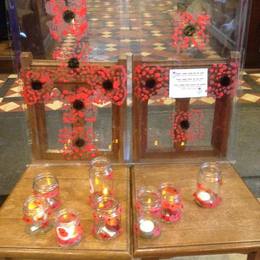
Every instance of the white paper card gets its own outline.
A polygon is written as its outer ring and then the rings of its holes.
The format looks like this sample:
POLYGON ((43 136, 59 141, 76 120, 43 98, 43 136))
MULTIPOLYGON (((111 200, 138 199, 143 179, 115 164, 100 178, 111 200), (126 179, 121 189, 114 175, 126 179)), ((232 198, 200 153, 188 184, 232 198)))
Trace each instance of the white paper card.
POLYGON ((206 68, 201 68, 199 69, 174 69, 170 70, 170 74, 169 93, 169 97, 174 98, 180 98, 205 97, 207 96, 208 78, 208 69, 206 68))

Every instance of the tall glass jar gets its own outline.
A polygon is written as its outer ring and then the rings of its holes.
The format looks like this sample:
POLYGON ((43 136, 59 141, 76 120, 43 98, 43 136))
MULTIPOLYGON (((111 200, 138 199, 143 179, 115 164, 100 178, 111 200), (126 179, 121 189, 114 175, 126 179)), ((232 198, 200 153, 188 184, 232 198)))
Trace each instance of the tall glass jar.
POLYGON ((34 178, 33 183, 33 188, 34 194, 41 196, 43 196, 47 201, 50 207, 51 212, 52 211, 58 209, 61 205, 60 199, 59 196, 59 184, 57 178, 50 173, 40 173, 34 178))
POLYGON ((161 202, 161 198, 159 193, 157 189, 151 186, 141 187, 138 192, 136 206, 137 214, 136 231, 140 237, 147 239, 152 239, 160 236, 161 232, 160 218, 161 202))
POLYGON ((34 234, 40 232, 47 232, 51 227, 51 225, 48 217, 49 207, 49 206, 45 198, 34 195, 30 195, 25 201, 23 207, 23 219, 26 224, 26 232, 30 234, 34 234))
POLYGON ((104 240, 108 240, 113 239, 117 237, 121 234, 122 230, 121 223, 121 208, 119 203, 117 200, 110 196, 102 196, 97 199, 97 201, 95 205, 95 209, 93 215, 94 220, 93 229, 93 234, 96 238, 104 240))
POLYGON ((83 231, 82 227, 80 223, 79 214, 75 211, 71 209, 63 209, 56 213, 55 224, 56 236, 58 244, 62 247, 68 247, 76 245, 81 241, 83 235, 83 231))
POLYGON ((161 219, 163 222, 170 223, 174 223, 181 219, 182 215, 183 203, 182 205, 181 197, 179 191, 175 188, 173 184, 169 183, 162 183, 160 187, 160 192, 162 200, 161 215, 161 219))
POLYGON ((197 184, 197 189, 195 193, 194 192, 194 197, 197 204, 202 207, 209 208, 213 208, 217 206, 221 203, 221 197, 220 190, 222 182, 222 176, 220 168, 218 163, 216 162, 206 162, 202 164, 201 163, 200 170, 198 175, 197 184))
POLYGON ((89 201, 92 208, 96 204, 97 200, 100 196, 109 196, 113 194, 113 175, 111 163, 107 158, 103 157, 97 157, 90 162, 89 173, 90 195, 89 201))

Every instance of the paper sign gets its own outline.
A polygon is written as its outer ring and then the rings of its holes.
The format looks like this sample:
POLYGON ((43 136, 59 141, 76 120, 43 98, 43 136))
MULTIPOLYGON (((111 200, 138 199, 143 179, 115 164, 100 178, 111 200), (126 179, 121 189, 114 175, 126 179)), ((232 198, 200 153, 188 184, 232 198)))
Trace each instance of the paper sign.
POLYGON ((208 78, 208 69, 206 68, 201 68, 199 69, 174 69, 170 70, 170 76, 169 93, 169 97, 174 98, 182 98, 203 97, 207 96, 208 78))

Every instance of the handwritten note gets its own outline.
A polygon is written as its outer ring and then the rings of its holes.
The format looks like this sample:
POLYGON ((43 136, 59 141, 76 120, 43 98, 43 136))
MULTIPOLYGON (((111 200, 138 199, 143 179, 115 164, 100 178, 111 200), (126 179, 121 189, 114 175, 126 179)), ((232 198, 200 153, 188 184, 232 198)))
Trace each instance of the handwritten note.
POLYGON ((208 78, 208 69, 206 68, 201 68, 199 69, 174 69, 170 70, 170 76, 169 93, 169 97, 174 98, 182 98, 203 97, 207 96, 208 78))

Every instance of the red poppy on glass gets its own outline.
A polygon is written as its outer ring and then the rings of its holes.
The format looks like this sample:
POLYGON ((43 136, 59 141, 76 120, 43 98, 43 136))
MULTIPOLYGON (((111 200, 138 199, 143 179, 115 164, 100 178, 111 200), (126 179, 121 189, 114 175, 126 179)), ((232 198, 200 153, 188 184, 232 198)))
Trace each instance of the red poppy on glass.
POLYGON ((192 142, 203 139, 204 135, 204 128, 202 124, 202 119, 203 121, 204 116, 201 110, 192 110, 188 112, 181 111, 173 114, 173 125, 172 129, 170 133, 175 143, 181 143, 185 144, 187 141, 192 142))
POLYGON ((216 98, 221 98, 224 96, 234 96, 235 94, 238 78, 238 64, 233 62, 232 63, 226 64, 213 64, 209 70, 209 78, 208 95, 213 97, 216 98))
POLYGON ((70 1, 69 5, 66 5, 65 0, 50 0, 46 2, 46 10, 53 18, 51 21, 47 22, 50 31, 50 35, 51 35, 53 39, 59 42, 63 40, 65 36, 71 35, 75 37, 78 41, 85 37, 88 28, 88 24, 86 19, 87 9, 85 0, 74 1, 70 1))
POLYGON ((96 156, 97 150, 96 146, 93 144, 94 136, 93 128, 75 127, 72 129, 70 128, 66 128, 60 129, 59 138, 59 142, 63 144, 64 146, 63 152, 64 158, 68 160, 79 159, 90 159, 96 156))
POLYGON ((96 120, 96 110, 94 106, 92 104, 92 99, 93 91, 92 89, 88 89, 84 87, 80 87, 74 92, 66 90, 65 90, 61 93, 65 101, 64 105, 64 109, 65 111, 63 115, 63 119, 64 123, 72 124, 80 121, 83 120, 87 122, 95 122, 96 120))
POLYGON ((167 97, 168 95, 169 70, 168 68, 163 68, 159 66, 138 65, 135 69, 135 75, 134 79, 136 83, 135 94, 137 97, 143 101, 147 101, 148 100, 153 96, 161 95, 167 97))
POLYGON ((201 14, 195 17, 194 15, 188 12, 182 12, 178 17, 175 22, 176 25, 174 29, 172 37, 173 41, 173 47, 179 49, 180 51, 186 49, 190 47, 194 47, 200 50, 204 49, 209 38, 206 31, 208 25, 210 21, 210 16, 206 14, 201 14))
POLYGON ((93 86, 94 90, 94 102, 97 104, 104 104, 108 102, 112 102, 114 104, 119 105, 119 106, 123 104, 126 98, 127 94, 126 81, 127 83, 127 75, 124 66, 118 65, 109 68, 103 67, 93 67, 93 73, 91 81, 91 85, 93 86))
POLYGON ((40 102, 45 102, 51 99, 52 97, 51 93, 53 86, 53 82, 51 78, 51 73, 46 69, 42 70, 37 70, 33 71, 27 70, 29 71, 24 71, 21 73, 21 77, 23 81, 23 88, 22 95, 24 99, 26 104, 31 105, 33 105, 40 102))

